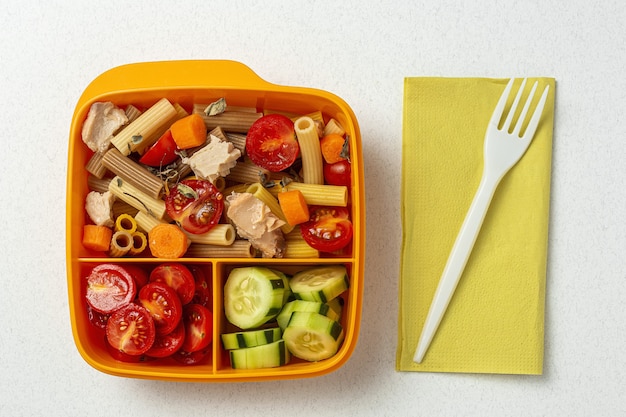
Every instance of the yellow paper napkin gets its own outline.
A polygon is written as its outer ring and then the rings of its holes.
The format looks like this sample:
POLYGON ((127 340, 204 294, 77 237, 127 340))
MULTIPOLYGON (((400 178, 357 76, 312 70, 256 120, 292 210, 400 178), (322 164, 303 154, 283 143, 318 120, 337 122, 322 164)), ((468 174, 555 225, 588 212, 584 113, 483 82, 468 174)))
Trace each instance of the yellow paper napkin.
MULTIPOLYGON (((555 82, 554 78, 539 78, 539 93, 549 83, 550 91, 537 132, 527 152, 500 182, 469 260, 444 317, 421 365, 414 363, 413 358, 421 330, 446 261, 477 188, 482 174, 484 136, 489 120, 508 79, 415 77, 405 79, 403 117, 402 198, 401 204, 403 231, 399 295, 400 299, 396 367, 400 371, 524 374, 541 374, 543 366, 545 288, 555 82)), ((535 79, 529 79, 527 90, 535 79)), ((512 90, 517 91, 519 80, 512 90)))

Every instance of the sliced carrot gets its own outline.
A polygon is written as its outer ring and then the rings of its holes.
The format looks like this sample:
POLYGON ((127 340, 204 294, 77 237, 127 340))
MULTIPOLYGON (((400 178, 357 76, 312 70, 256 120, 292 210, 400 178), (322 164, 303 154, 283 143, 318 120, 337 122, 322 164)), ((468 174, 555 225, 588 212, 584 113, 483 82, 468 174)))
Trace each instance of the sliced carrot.
POLYGON ((320 143, 321 149, 322 154, 326 162, 330 164, 338 162, 347 158, 341 156, 345 141, 345 140, 341 135, 333 133, 325 136, 321 139, 320 143))
POLYGON ((184 255, 188 247, 188 242, 186 234, 177 226, 173 224, 162 223, 155 226, 148 232, 148 245, 153 256, 160 258, 179 258, 184 255))
POLYGON ((103 252, 109 250, 113 232, 112 229, 106 226, 90 225, 85 225, 83 229, 83 238, 82 242, 84 247, 94 250, 103 252))
POLYGON ((287 222, 292 226, 305 222, 309 220, 309 209, 303 195, 300 190, 292 190, 290 191, 281 192, 277 194, 280 206, 287 222))
POLYGON ((178 120, 171 125, 170 130, 173 139, 179 149, 187 149, 204 144, 207 138, 207 128, 203 118, 198 114, 195 113, 178 120))

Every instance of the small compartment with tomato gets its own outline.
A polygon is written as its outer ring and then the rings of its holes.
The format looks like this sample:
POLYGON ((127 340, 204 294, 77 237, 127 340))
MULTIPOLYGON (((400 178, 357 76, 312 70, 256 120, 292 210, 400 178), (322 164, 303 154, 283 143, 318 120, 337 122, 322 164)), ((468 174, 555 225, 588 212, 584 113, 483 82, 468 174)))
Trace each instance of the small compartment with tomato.
MULTIPOLYGON (((326 374, 345 364, 354 349, 360 328, 365 240, 365 201, 363 185, 363 161, 358 123, 351 109, 342 99, 325 91, 267 83, 242 64, 229 61, 170 61, 125 65, 103 73, 86 88, 76 107, 70 131, 67 188, 67 277, 70 314, 75 343, 82 357, 97 370, 118 376, 180 381, 253 381, 307 377, 326 374), (118 108, 147 110, 165 98, 189 113, 197 103, 226 104, 234 109, 250 109, 262 118, 251 135, 223 117, 204 118, 207 130, 219 127, 213 120, 227 120, 222 133, 246 138, 240 154, 230 149, 237 162, 253 161, 259 172, 259 185, 275 202, 272 213, 293 227, 280 227, 286 244, 306 242, 307 248, 296 246, 292 256, 262 257, 260 248, 245 248, 238 252, 220 250, 233 233, 218 236, 218 245, 203 239, 215 228, 236 230, 236 243, 244 243, 243 234, 227 215, 229 194, 245 190, 225 177, 207 184, 196 177, 165 178, 162 193, 136 205, 136 194, 127 190, 127 180, 98 179, 86 168, 98 154, 82 141, 82 127, 94 103, 111 103, 118 108), (298 315, 298 333, 311 327, 334 349, 327 358, 311 360, 292 355, 279 342, 250 356, 235 352, 236 366, 221 337, 245 330, 231 322, 225 297, 228 278, 235 270, 267 269, 285 277, 284 286, 296 274, 315 267, 340 269, 347 279, 335 282, 342 292, 332 299, 333 308, 341 310, 341 315, 298 315), (321 167, 324 186, 339 186, 348 197, 337 205, 321 191, 297 191, 304 162, 297 140, 286 121, 306 115, 319 126, 329 126, 329 133, 320 136, 321 167), (115 215, 122 231, 111 225, 108 233, 98 227, 86 206, 87 196, 95 189, 103 195, 111 187, 121 195, 132 195, 121 209, 126 216, 115 215), (151 251, 149 231, 160 225, 158 237, 167 243, 170 229, 186 234, 180 251, 151 251), (122 255, 106 250, 106 240, 119 231, 119 246, 135 242, 140 249, 122 255), (133 218, 148 244, 142 247, 142 238, 131 235, 134 227, 133 218), (190 245, 205 245, 202 252, 190 252, 190 245), (247 370, 240 367, 242 358, 251 360, 247 370), (285 210, 279 217, 281 199, 285 210), (289 362, 280 355, 291 355, 289 362)), ((173 127, 154 135, 154 143, 137 154, 131 154, 125 164, 169 175, 162 167, 181 163, 199 150, 181 148, 180 143, 197 143, 193 137, 180 140, 181 132, 199 136, 190 123, 172 131, 173 127)), ((130 137, 129 147, 140 144, 144 137, 141 131, 130 137)), ((270 338, 270 334, 234 335, 248 342, 253 338, 270 338)), ((278 309, 293 300, 290 293, 284 292, 278 309)), ((90 207, 96 213, 109 202, 102 200, 90 207)), ((277 317, 254 328, 273 327, 277 317)), ((270 281, 280 287, 280 279, 270 277, 270 281)), ((284 310, 281 323, 288 319, 284 310)), ((281 289, 269 290, 275 296, 281 289)))

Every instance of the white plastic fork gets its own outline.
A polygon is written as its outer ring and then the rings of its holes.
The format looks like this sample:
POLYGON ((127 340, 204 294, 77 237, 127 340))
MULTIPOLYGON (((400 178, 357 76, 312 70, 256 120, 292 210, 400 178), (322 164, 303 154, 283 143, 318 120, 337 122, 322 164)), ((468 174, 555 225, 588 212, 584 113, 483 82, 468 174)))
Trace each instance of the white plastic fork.
POLYGON ((485 136, 483 155, 484 165, 481 181, 452 249, 432 301, 414 356, 414 362, 421 363, 443 317, 464 269, 477 237, 494 193, 501 179, 523 156, 535 134, 547 97, 549 86, 546 86, 524 133, 520 138, 520 132, 538 84, 535 82, 512 132, 510 130, 512 121, 526 84, 526 79, 523 80, 501 129, 499 125, 515 79, 511 79, 504 90, 490 119, 485 136))

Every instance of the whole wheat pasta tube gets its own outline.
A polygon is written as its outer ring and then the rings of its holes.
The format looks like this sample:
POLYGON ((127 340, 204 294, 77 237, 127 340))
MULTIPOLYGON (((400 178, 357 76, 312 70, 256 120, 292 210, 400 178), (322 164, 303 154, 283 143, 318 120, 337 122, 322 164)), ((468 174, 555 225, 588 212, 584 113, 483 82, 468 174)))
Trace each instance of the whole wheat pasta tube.
POLYGON ((233 143, 234 147, 240 150, 240 151, 244 156, 245 152, 246 140, 246 135, 241 133, 233 133, 227 132, 226 134, 227 140, 233 143))
POLYGON ((95 177, 99 179, 103 178, 107 172, 107 168, 102 164, 103 152, 95 152, 91 157, 85 166, 85 170, 95 177))
POLYGON ((312 205, 337 206, 346 207, 348 202, 348 188, 344 186, 308 184, 300 182, 289 182, 286 186, 282 186, 279 181, 275 181, 275 186, 267 188, 270 193, 275 196, 282 191, 297 190, 301 191, 307 204, 312 205))
POLYGON ((118 176, 115 176, 109 184, 109 189, 115 196, 117 198, 129 204, 137 209, 146 213, 158 219, 162 219, 166 213, 165 202, 162 200, 156 199, 146 194, 118 176))
POLYGON ((232 245, 228 246, 208 245, 204 244, 192 243, 188 249, 185 256, 199 258, 252 258, 256 256, 256 251, 252 246, 250 242, 246 240, 235 240, 232 245))
POLYGON ((311 184, 324 184, 322 157, 318 132, 314 121, 310 117, 304 116, 297 119, 294 124, 294 128, 299 143, 301 154, 303 174, 303 182, 311 184))
POLYGON ((203 117, 208 130, 211 130, 219 126, 225 131, 229 132, 246 133, 254 122, 262 116, 262 113, 243 112, 237 111, 221 113, 213 116, 208 116, 203 112, 196 112, 203 117))
POLYGON ((159 198, 163 189, 163 181, 150 172, 145 168, 124 155, 116 148, 112 148, 103 155, 102 164, 116 175, 128 182, 144 193, 154 198, 159 198))
POLYGON ((142 113, 138 108, 131 104, 126 107, 125 112, 126 115, 128 119, 129 124, 130 123, 137 119, 142 113))
POLYGON ((234 227, 230 224, 217 224, 207 232, 202 234, 194 234, 185 232, 192 243, 226 246, 232 245, 236 237, 236 232, 234 227))
POLYGON ((158 137, 158 133, 164 125, 171 124, 171 120, 177 115, 177 110, 167 99, 163 98, 156 103, 125 127, 116 135, 112 138, 111 143, 125 156, 139 148, 144 148, 146 143, 153 143, 158 137))
POLYGON ((90 191, 96 191, 102 193, 108 190, 109 184, 110 182, 110 178, 106 178, 100 179, 98 178, 93 175, 89 175, 88 178, 88 187, 90 191))
POLYGON ((292 230, 294 226, 288 224, 276 197, 274 196, 266 189, 259 183, 254 183, 247 188, 246 192, 253 194, 257 198, 266 204, 269 208, 272 213, 281 220, 286 223, 280 228, 284 233, 288 233, 292 230))
POLYGON ((232 168, 226 178, 227 180, 239 183, 249 183, 247 184, 256 183, 262 181, 263 176, 269 176, 271 172, 256 165, 250 160, 246 158, 242 161, 238 161, 236 165, 232 168))
POLYGON ((112 257, 121 257, 126 255, 129 251, 133 244, 133 240, 131 234, 124 230, 119 230, 113 234, 109 251, 109 255, 112 257))

